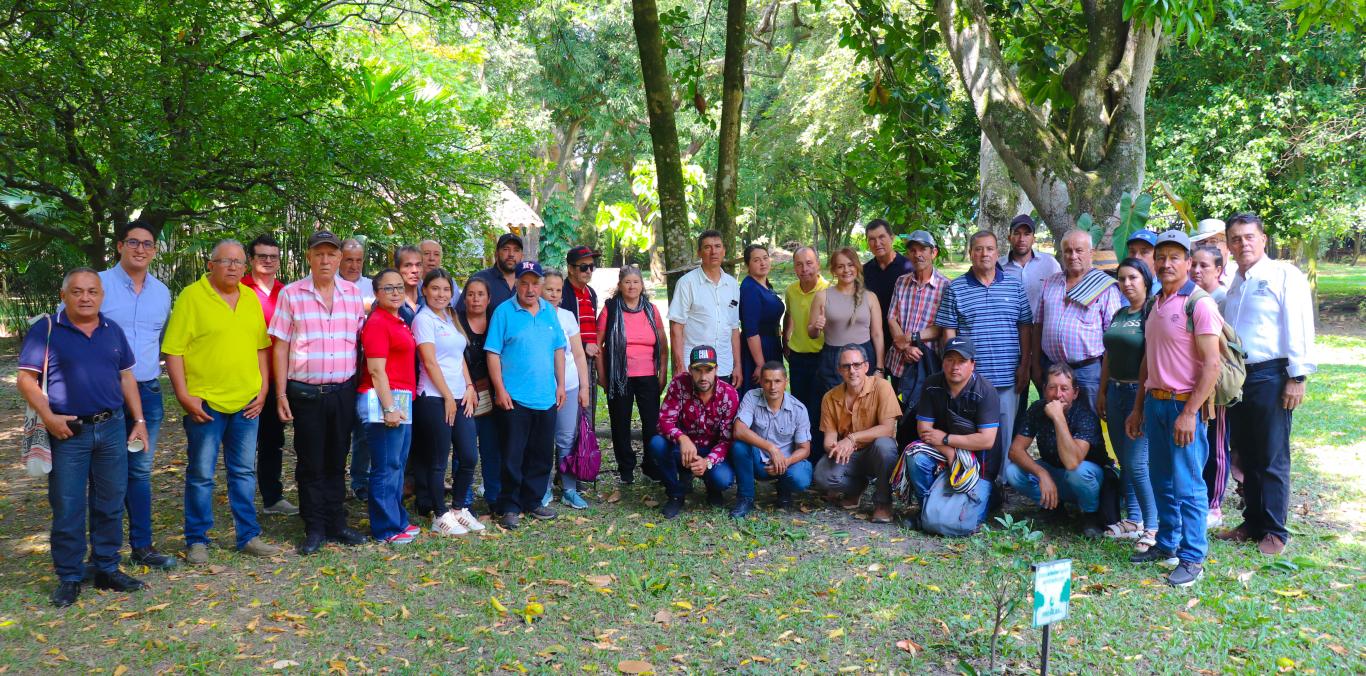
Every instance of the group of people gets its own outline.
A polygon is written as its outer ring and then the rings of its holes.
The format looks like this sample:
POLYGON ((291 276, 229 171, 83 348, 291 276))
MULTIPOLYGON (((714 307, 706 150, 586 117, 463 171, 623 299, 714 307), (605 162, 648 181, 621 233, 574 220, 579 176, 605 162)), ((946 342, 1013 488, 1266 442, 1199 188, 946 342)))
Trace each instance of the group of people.
MULTIPOLYGON (((811 486, 842 510, 858 510, 871 483, 871 522, 891 523, 895 499, 917 504, 906 523, 943 536, 973 534, 1009 486, 1056 518, 1074 504, 1089 535, 1135 539, 1134 562, 1161 561, 1176 567, 1168 581, 1184 587, 1200 577, 1208 522, 1217 520, 1227 478, 1241 477, 1245 521, 1220 537, 1252 541, 1273 555, 1287 544, 1290 414, 1302 399, 1314 334, 1306 281, 1293 265, 1268 258, 1262 221, 1241 213, 1228 222, 1205 221, 1194 239, 1179 231, 1136 233, 1114 276, 1093 267, 1090 234, 1069 231, 1056 258, 1034 251, 1034 221, 1022 215, 1011 224, 1008 260, 999 262, 997 236, 983 230, 969 240, 970 271, 951 281, 934 267, 940 251, 930 232, 912 232, 901 255, 889 223, 876 219, 865 227, 871 261, 846 247, 829 253, 827 281, 810 246, 792 253, 797 280, 780 295, 769 280, 773 260, 762 245, 745 247, 743 282, 723 271, 727 253, 720 233, 706 230, 696 239, 700 266, 679 278, 664 314, 655 308, 639 268, 622 267, 614 293, 601 302, 591 283, 599 255, 584 245, 569 250, 563 271, 523 258, 523 241, 512 233, 497 240, 494 265, 459 283, 442 267, 442 246, 433 240, 396 250, 391 267, 365 278, 363 243, 318 230, 307 241, 308 276, 288 284, 279 279, 281 248, 271 235, 214 245, 203 277, 175 297, 149 270, 159 248, 154 227, 134 221, 117 232, 118 264, 103 273, 80 267, 65 275, 58 311, 35 320, 21 347, 18 388, 52 437, 52 556, 60 582, 51 599, 57 607, 73 604, 85 583, 126 592, 144 584, 119 570, 125 512, 134 564, 165 569, 178 563, 152 546, 150 476, 164 410, 159 382, 162 355, 186 433, 185 558, 191 565, 209 562, 217 457, 222 453, 238 551, 266 557, 281 551, 261 537, 255 492, 267 514, 299 514, 306 528, 299 553, 314 554, 327 542, 409 544, 421 531, 405 503, 437 534, 457 536, 487 528, 474 511, 476 467, 488 513, 502 529, 518 529, 522 518, 555 519, 553 481, 603 390, 620 482, 634 483, 637 469, 664 488, 663 516, 677 517, 697 477, 714 507, 734 484, 733 517, 744 518, 756 509, 756 481, 775 482, 778 508, 788 507, 811 486), (1210 405, 1225 322, 1243 339, 1248 373, 1241 400, 1225 409, 1210 405), (285 500, 281 473, 285 425, 293 425, 298 507, 285 500), (352 496, 367 504, 370 534, 351 529, 346 513, 348 453, 352 496), (639 415, 642 453, 633 450, 633 412, 639 415)), ((560 501, 575 510, 589 506, 571 472, 559 472, 560 501)))

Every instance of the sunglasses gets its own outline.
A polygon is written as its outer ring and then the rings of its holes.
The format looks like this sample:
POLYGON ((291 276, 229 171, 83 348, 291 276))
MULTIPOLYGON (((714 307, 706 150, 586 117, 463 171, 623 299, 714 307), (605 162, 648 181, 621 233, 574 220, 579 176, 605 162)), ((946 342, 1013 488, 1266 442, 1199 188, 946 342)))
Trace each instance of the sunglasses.
POLYGON ((596 268, 596 264, 580 264, 575 266, 579 272, 588 272, 592 271, 596 268))
POLYGON ((867 361, 861 361, 844 364, 840 364, 838 367, 839 370, 844 371, 851 371, 856 368, 861 367, 867 364, 867 361))

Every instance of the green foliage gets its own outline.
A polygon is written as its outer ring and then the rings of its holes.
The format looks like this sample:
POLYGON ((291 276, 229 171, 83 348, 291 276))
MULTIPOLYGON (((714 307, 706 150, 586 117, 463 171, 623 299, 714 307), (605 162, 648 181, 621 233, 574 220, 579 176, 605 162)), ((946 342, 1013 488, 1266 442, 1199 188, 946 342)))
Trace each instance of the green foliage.
POLYGON ((569 249, 578 243, 579 220, 578 215, 569 199, 562 194, 556 194, 544 205, 540 213, 545 227, 541 230, 539 257, 543 264, 562 267, 569 249))
POLYGON ((1121 197, 1119 208, 1119 222, 1112 233, 1111 241, 1117 243, 1126 243, 1130 235, 1146 227, 1150 217, 1150 209, 1154 198, 1147 194, 1141 194, 1135 199, 1131 193, 1125 192, 1121 197))
POLYGON ((1077 229, 1087 232, 1091 235, 1092 243, 1093 248, 1099 248, 1104 236, 1104 225, 1095 221, 1091 214, 1087 213, 1083 213, 1078 216, 1076 222, 1077 229))

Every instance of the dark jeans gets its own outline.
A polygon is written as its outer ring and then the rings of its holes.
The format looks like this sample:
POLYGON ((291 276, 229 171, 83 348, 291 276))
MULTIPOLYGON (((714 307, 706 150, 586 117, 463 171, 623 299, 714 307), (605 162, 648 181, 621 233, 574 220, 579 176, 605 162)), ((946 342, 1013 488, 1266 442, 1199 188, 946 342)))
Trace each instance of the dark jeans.
MULTIPOLYGON (((494 412, 475 419, 475 424, 478 441, 478 451, 481 477, 483 484, 485 502, 491 511, 496 512, 501 489, 502 455, 502 441, 501 418, 495 408, 494 412)), ((467 501, 472 501, 473 491, 472 487, 467 493, 467 501)))
POLYGON ((1270 534, 1288 541, 1287 525, 1291 462, 1289 441, 1292 424, 1292 412, 1283 407, 1280 400, 1287 378, 1283 359, 1249 366, 1240 402, 1227 408, 1227 425, 1230 435, 1230 446, 1237 451, 1244 476, 1244 524, 1257 539, 1270 534))
POLYGON ((187 439, 187 459, 184 501, 184 530, 186 545, 210 543, 207 534, 214 524, 213 496, 220 448, 227 479, 227 496, 235 528, 235 545, 239 550, 261 533, 253 498, 256 483, 255 468, 255 448, 260 418, 248 419, 242 410, 232 413, 219 412, 205 403, 204 409, 211 419, 201 424, 187 415, 182 419, 187 439))
POLYGON ((789 371, 789 384, 792 395, 805 406, 809 418, 811 431, 813 436, 811 454, 809 458, 814 468, 824 454, 822 434, 819 430, 821 403, 826 392, 819 374, 821 357, 820 353, 803 353, 794 351, 787 355, 789 371))
POLYGON ((555 461, 554 437, 556 417, 556 409, 537 410, 526 407, 513 401, 513 409, 495 413, 501 418, 502 452, 501 484, 498 497, 501 513, 521 513, 538 508, 549 485, 555 461))
POLYGON ((409 517, 403 505, 404 471, 408 458, 412 436, 412 425, 405 424, 389 427, 383 423, 365 423, 364 427, 368 444, 371 450, 371 465, 369 473, 368 511, 372 536, 378 540, 384 540, 405 530, 410 524, 409 517))
POLYGON ((259 423, 256 440, 256 479, 263 505, 269 507, 283 499, 282 468, 283 461, 284 427, 277 414, 277 398, 272 387, 267 393, 265 404, 259 417, 259 423))
POLYGON ((103 423, 83 425, 79 434, 65 440, 52 439, 52 468, 48 478, 48 495, 53 517, 50 535, 50 548, 55 570, 61 581, 80 582, 85 576, 84 562, 87 550, 87 512, 90 518, 89 543, 93 565, 98 570, 112 572, 118 569, 122 539, 122 524, 127 485, 128 459, 126 427, 123 413, 119 412, 103 423))
POLYGON ((290 381, 287 387, 287 398, 293 415, 294 444, 297 457, 296 474, 300 503, 300 514, 308 533, 334 534, 346 527, 345 494, 346 463, 356 409, 355 404, 356 397, 353 382, 323 394, 316 386, 290 381))
MULTIPOLYGON (((679 445, 666 440, 663 436, 656 435, 651 438, 646 451, 653 456, 660 473, 667 497, 672 498, 682 498, 691 492, 694 476, 691 470, 682 466, 679 445)), ((724 460, 703 473, 702 478, 709 494, 720 493, 734 483, 734 474, 728 462, 724 460)), ((700 447, 696 450, 700 456, 707 456, 713 449, 700 447)))
POLYGON ((415 490, 415 510, 420 516, 439 515, 446 511, 445 488, 444 482, 448 456, 452 460, 454 477, 451 508, 458 509, 468 507, 470 494, 477 461, 476 419, 465 416, 460 400, 456 400, 457 410, 453 425, 446 425, 444 400, 438 396, 419 396, 414 403, 413 442, 408 464, 414 472, 415 490))
MULTIPOLYGON (((609 397, 608 404, 614 452, 620 476, 625 480, 633 479, 636 466, 636 457, 631 443, 632 431, 632 404, 639 410, 643 445, 656 435, 657 430, 661 393, 658 377, 652 375, 627 378, 626 393, 619 397, 609 397)), ((643 466, 647 475, 657 471, 653 457, 643 449, 643 466)))
MULTIPOLYGON (((164 417, 164 403, 159 381, 154 379, 137 383, 148 436, 148 443, 144 451, 127 455, 127 486, 125 500, 129 531, 129 544, 135 549, 152 547, 151 516, 152 512, 151 475, 159 433, 164 417)), ((133 418, 125 416, 125 439, 134 425, 133 418)))

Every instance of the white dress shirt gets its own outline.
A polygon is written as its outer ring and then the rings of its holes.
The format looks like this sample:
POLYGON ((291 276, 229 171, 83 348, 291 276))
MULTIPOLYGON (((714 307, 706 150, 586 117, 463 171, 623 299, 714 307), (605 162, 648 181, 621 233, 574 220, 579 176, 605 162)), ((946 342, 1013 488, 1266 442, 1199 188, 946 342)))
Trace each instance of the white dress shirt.
POLYGON ((1031 258, 1023 267, 1017 263, 1008 255, 1006 260, 1000 265, 1005 273, 1014 275, 1020 278, 1033 315, 1037 318, 1040 313, 1040 305, 1042 297, 1042 288, 1044 280, 1056 273, 1062 272, 1061 266, 1054 256, 1046 254, 1040 254, 1035 250, 1031 250, 1031 258))
POLYGON ((1241 339, 1247 354, 1247 363, 1252 364, 1283 358, 1287 359, 1287 373, 1291 378, 1314 373, 1317 367, 1310 359, 1309 353, 1313 346, 1315 331, 1312 299, 1306 276, 1292 264, 1264 257, 1246 270, 1238 270, 1223 305, 1225 317, 1241 339))
POLYGON ((734 373, 735 357, 732 353, 732 332, 739 329, 739 285, 734 277, 721 270, 719 281, 713 282, 699 267, 683 275, 675 285, 674 294, 669 306, 668 320, 684 325, 684 361, 688 359, 693 348, 699 345, 709 345, 715 348, 717 355, 717 374, 725 376, 734 373))

